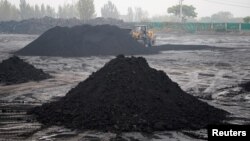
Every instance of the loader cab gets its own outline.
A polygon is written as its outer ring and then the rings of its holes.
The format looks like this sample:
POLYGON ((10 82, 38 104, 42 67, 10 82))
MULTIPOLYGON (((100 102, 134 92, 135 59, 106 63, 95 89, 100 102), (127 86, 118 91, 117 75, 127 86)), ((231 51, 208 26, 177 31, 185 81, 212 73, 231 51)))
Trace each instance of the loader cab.
POLYGON ((145 25, 139 25, 135 26, 135 29, 133 29, 137 32, 139 32, 146 33, 148 29, 149 28, 145 25))
POLYGON ((132 37, 140 43, 141 43, 146 47, 152 47, 152 46, 155 42, 155 36, 153 32, 154 31, 151 31, 149 30, 147 25, 137 25, 135 26, 134 27, 132 31, 131 30, 132 37))

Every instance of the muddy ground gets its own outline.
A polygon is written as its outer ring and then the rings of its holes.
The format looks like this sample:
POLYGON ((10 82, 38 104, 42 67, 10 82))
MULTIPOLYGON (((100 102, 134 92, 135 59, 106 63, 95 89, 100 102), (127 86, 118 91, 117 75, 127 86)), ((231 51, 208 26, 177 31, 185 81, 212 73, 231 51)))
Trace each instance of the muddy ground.
MULTIPOLYGON (((181 87, 181 88, 208 103, 232 113, 231 119, 225 122, 231 123, 244 124, 250 124, 250 93, 242 90, 238 85, 250 80, 250 36, 235 36, 189 35, 182 36, 162 34, 158 36, 157 42, 159 45, 168 43, 179 44, 199 44, 212 45, 222 47, 229 47, 232 49, 198 50, 177 50, 165 51, 160 54, 154 55, 147 55, 143 56, 148 60, 149 65, 157 69, 164 70, 172 80, 176 81, 181 87)), ((0 86, 0 140, 8 139, 13 140, 101 140, 99 139, 108 140, 114 138, 122 138, 128 140, 134 139, 143 140, 153 140, 157 141, 164 140, 201 140, 206 138, 206 130, 190 131, 168 131, 156 132, 152 134, 146 134, 138 132, 134 132, 124 133, 117 135, 113 133, 105 133, 93 131, 77 132, 79 131, 70 130, 60 126, 44 127, 38 122, 34 121, 32 116, 26 116, 26 110, 37 105, 57 99, 63 96, 73 87, 86 78, 93 72, 94 72, 115 56, 89 57, 68 58, 54 57, 37 57, 21 57, 31 64, 51 74, 55 78, 38 82, 31 82, 17 85, 7 86, 0 86)), ((24 35, 12 35, 0 34, 0 60, 8 58, 11 53, 21 48, 34 40, 38 36, 24 35)))

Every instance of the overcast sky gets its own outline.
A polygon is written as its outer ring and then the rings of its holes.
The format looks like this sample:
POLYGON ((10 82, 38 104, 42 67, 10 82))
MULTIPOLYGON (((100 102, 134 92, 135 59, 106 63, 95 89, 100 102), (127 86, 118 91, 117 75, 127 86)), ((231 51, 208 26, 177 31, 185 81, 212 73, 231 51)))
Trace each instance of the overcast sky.
MULTIPOLYGON (((183 3, 188 5, 192 5, 197 8, 196 9, 197 14, 198 12, 198 17, 211 16, 211 15, 220 11, 229 11, 236 17, 241 17, 250 16, 250 0, 184 0, 183 3)), ((127 8, 130 7, 140 7, 144 9, 145 10, 147 10, 150 16, 155 15, 163 15, 167 14, 167 8, 177 4, 179 3, 179 0, 110 0, 111 1, 116 5, 118 9, 121 14, 126 14, 127 12, 127 8)), ((52 5, 50 6, 59 7, 57 6, 62 5, 65 3, 70 3, 78 1, 79 0, 25 0, 28 2, 32 5, 37 4, 43 4, 41 3, 52 5)), ((94 0, 97 16, 100 16, 101 7, 105 4, 108 0, 94 0)), ((18 5, 20 0, 9 0, 9 1, 18 5)))

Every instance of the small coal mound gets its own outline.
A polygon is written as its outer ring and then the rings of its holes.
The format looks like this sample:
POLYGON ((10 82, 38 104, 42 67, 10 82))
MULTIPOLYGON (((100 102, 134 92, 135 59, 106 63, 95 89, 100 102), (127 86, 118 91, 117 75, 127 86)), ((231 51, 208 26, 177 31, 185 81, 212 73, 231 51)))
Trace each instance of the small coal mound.
POLYGON ((87 25, 80 26, 75 26, 71 28, 67 27, 56 27, 49 30, 40 36, 39 38, 32 42, 22 49, 15 53, 19 55, 38 56, 51 56, 72 57, 89 56, 108 55, 112 55, 125 54, 130 55, 143 54, 147 54, 156 53, 156 51, 153 51, 142 46, 142 45, 132 38, 128 31, 115 26, 107 25, 99 25, 95 26, 87 25))
POLYGON ((44 104, 40 107, 37 107, 28 112, 37 115, 37 120, 47 125, 64 125, 70 128, 84 130, 84 129, 108 131, 137 131, 148 132, 166 130, 193 129, 198 129, 206 127, 209 124, 214 124, 219 123, 226 118, 227 112, 213 107, 186 93, 162 71, 156 70, 150 67, 145 59, 141 57, 126 57, 119 55, 118 57, 110 61, 102 68, 88 77, 86 80, 80 83, 66 94, 66 96, 57 101, 44 104))
POLYGON ((38 81, 50 78, 52 77, 50 75, 43 72, 43 70, 35 68, 35 67, 23 61, 23 60, 16 56, 14 56, 6 60, 3 60, 0 64, 0 83, 7 85, 23 83, 30 81, 38 81))

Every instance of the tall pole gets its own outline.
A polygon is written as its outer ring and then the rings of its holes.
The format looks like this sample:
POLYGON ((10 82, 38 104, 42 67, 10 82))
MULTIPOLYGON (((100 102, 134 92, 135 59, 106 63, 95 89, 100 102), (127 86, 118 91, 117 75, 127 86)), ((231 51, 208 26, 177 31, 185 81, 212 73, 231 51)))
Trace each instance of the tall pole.
POLYGON ((183 15, 182 4, 183 0, 179 0, 180 10, 180 22, 183 22, 183 15))

